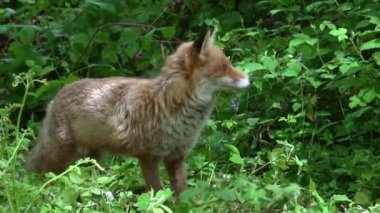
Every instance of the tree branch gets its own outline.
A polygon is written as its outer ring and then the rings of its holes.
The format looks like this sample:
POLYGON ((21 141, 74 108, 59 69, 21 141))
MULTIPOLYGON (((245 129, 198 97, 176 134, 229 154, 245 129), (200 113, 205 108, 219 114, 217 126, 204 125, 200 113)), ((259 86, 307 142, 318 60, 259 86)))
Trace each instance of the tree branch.
POLYGON ((95 38, 98 33, 105 28, 107 28, 113 26, 124 26, 140 28, 148 28, 152 29, 156 27, 155 26, 146 24, 125 23, 123 22, 116 22, 114 23, 109 23, 102 25, 98 27, 93 35, 92 35, 85 48, 81 55, 79 57, 77 61, 72 65, 71 70, 72 70, 80 63, 84 56, 87 52, 91 44, 95 38))

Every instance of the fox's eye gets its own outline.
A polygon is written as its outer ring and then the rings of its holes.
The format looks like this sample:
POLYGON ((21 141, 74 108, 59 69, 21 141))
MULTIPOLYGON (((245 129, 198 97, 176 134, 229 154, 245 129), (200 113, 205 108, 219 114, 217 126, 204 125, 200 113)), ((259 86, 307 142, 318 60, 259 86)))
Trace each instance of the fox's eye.
POLYGON ((222 70, 226 70, 227 68, 227 64, 223 64, 221 67, 222 70))

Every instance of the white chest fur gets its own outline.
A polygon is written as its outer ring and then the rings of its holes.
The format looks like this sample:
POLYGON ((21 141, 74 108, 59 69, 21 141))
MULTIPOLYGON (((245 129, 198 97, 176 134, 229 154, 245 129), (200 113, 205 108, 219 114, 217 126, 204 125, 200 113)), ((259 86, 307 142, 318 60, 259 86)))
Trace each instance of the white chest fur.
POLYGON ((160 144, 160 149, 163 153, 167 154, 184 153, 188 153, 195 144, 198 139, 200 134, 206 123, 214 107, 215 103, 215 97, 213 93, 209 88, 202 87, 198 89, 198 90, 184 107, 183 107, 173 116, 164 121, 164 124, 163 128, 166 133, 166 136, 160 144))

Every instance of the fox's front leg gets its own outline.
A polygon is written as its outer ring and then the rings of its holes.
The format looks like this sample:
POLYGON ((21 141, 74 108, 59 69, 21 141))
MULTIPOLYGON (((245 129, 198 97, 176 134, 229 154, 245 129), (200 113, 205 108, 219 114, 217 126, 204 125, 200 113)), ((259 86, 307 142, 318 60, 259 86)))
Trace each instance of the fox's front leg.
POLYGON ((145 181, 145 186, 146 190, 151 190, 152 188, 155 192, 161 189, 162 189, 159 172, 159 159, 155 157, 149 156, 145 156, 143 157, 139 157, 140 163, 140 164, 145 181))
POLYGON ((187 185, 186 178, 185 163, 186 157, 185 155, 181 155, 178 157, 165 159, 165 166, 167 170, 173 191, 177 197, 182 191, 186 189, 187 185))

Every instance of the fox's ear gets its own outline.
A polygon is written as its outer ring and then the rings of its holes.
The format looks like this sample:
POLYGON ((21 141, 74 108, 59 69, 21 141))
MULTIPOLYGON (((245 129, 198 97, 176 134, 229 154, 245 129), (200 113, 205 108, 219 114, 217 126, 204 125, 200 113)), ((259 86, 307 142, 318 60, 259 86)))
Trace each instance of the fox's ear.
POLYGON ((203 39, 199 39, 194 42, 193 46, 198 53, 199 54, 202 56, 207 56, 209 49, 209 48, 213 45, 214 41, 215 30, 211 35, 210 31, 207 31, 207 32, 203 39))

